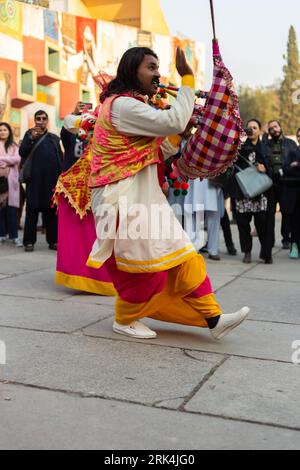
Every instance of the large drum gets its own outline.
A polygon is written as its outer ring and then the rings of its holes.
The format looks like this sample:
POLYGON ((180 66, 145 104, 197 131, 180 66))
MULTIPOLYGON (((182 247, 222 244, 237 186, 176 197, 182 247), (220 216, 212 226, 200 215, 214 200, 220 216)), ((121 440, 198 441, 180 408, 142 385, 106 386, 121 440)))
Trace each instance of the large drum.
POLYGON ((219 49, 218 41, 214 38, 213 43, 213 54, 214 66, 213 83, 205 105, 203 114, 200 119, 200 123, 195 134, 191 136, 180 158, 177 163, 178 170, 184 176, 192 179, 199 178, 213 178, 218 175, 225 172, 233 164, 237 157, 242 137, 244 133, 239 111, 239 101, 233 87, 232 76, 224 64, 219 49))

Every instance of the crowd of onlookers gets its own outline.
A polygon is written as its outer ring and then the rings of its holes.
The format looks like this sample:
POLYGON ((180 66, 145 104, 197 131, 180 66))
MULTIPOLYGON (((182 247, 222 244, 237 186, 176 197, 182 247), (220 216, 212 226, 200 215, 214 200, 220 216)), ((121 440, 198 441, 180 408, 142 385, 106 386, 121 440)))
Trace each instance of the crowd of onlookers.
MULTIPOLYGON (((228 253, 233 256, 237 254, 231 232, 231 223, 237 223, 241 251, 244 255, 243 263, 252 263, 253 226, 261 244, 260 259, 267 264, 273 263, 272 250, 275 244, 275 216, 278 204, 282 215, 281 230, 283 249, 290 250, 289 258, 296 259, 300 258, 300 128, 296 134, 299 146, 295 141, 284 136, 280 123, 276 120, 268 122, 268 131, 262 135, 262 124, 255 118, 247 123, 247 139, 243 144, 234 171, 230 169, 230 175, 225 175, 222 182, 217 179, 191 182, 188 194, 185 198, 185 203, 204 204, 205 224, 207 232, 207 244, 203 247, 196 232, 193 240, 200 252, 208 252, 209 259, 219 261, 219 233, 222 226, 228 253), (245 197, 237 181, 236 174, 246 168, 250 164, 255 166, 258 173, 267 174, 272 181, 272 187, 252 199, 245 197), (231 221, 224 203, 229 197, 232 217, 231 221)), ((0 244, 10 241, 17 247, 24 247, 25 252, 32 252, 37 239, 37 226, 41 216, 42 223, 49 249, 57 250, 57 215, 52 203, 53 190, 60 174, 74 164, 80 154, 80 144, 74 135, 62 128, 60 138, 48 130, 49 120, 46 112, 41 110, 34 114, 34 127, 26 132, 19 147, 14 141, 12 129, 7 122, 0 123, 0 244), (25 218, 23 240, 21 241, 18 234, 23 205, 25 187, 25 218), (61 143, 65 149, 63 153, 61 143)), ((73 114, 80 114, 83 105, 78 102, 73 114)))
POLYGON ((57 250, 57 217, 55 209, 52 205, 53 190, 56 184, 61 171, 63 156, 58 136, 48 131, 48 114, 41 110, 35 113, 34 118, 35 125, 25 133, 20 146, 14 143, 12 130, 9 124, 4 122, 0 123, 0 171, 2 187, 1 191, 0 228, 0 242, 4 243, 10 240, 18 247, 24 246, 26 252, 32 252, 37 239, 37 226, 40 213, 43 227, 46 233, 46 239, 50 249, 57 250), (19 209, 22 205, 22 193, 23 187, 20 183, 20 176, 26 174, 25 199, 26 207, 23 242, 19 239, 18 232, 21 216, 19 209), (23 165, 26 170, 24 174, 20 169, 23 165))
POLYGON ((258 172, 267 173, 273 182, 271 188, 257 199, 257 208, 255 204, 256 200, 253 200, 247 216, 243 215, 243 207, 239 202, 239 198, 235 198, 236 216, 240 237, 242 251, 245 255, 245 262, 250 260, 251 252, 250 245, 247 245, 247 238, 249 242, 249 217, 254 218, 256 230, 260 240, 261 248, 261 257, 267 264, 272 262, 272 249, 275 244, 275 216, 278 203, 279 204, 282 216, 281 228, 282 246, 283 250, 290 250, 290 258, 297 260, 300 256, 300 129, 295 133, 299 144, 298 146, 295 141, 284 136, 280 123, 276 120, 268 122, 268 132, 261 137, 261 125, 259 121, 253 120, 248 123, 248 127, 254 131, 243 146, 240 154, 256 165, 258 172))
POLYGON ((275 217, 278 205, 282 215, 281 228, 282 248, 290 251, 289 258, 294 259, 300 258, 300 129, 297 130, 296 135, 299 145, 293 140, 284 136, 279 120, 275 120, 268 123, 268 131, 262 135, 262 126, 258 119, 251 119, 247 124, 246 130, 248 137, 241 147, 238 158, 233 168, 219 178, 209 181, 202 181, 192 182, 190 197, 185 198, 185 202, 195 199, 204 206, 207 235, 207 245, 199 251, 208 253, 210 259, 219 261, 219 230, 221 225, 228 253, 233 256, 238 253, 233 243, 229 218, 226 208, 224 210, 224 200, 230 197, 233 222, 237 224, 241 251, 244 255, 243 263, 252 263, 252 255, 253 235, 258 236, 261 248, 259 257, 266 264, 273 264, 272 250, 275 244, 275 217), (250 166, 256 167, 251 179, 258 178, 260 173, 269 176, 269 188, 255 197, 250 199, 246 197, 236 176, 240 171, 244 170, 250 166), (250 224, 254 220, 254 229, 250 224))

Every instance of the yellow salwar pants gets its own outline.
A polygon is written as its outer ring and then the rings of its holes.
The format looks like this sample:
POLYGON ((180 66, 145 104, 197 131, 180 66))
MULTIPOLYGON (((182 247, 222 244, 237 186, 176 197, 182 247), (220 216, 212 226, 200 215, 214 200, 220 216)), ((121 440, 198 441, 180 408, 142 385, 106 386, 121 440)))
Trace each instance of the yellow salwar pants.
POLYGON ((201 327, 208 327, 206 319, 220 316, 222 312, 213 293, 203 257, 196 254, 193 258, 170 270, 160 273, 148 273, 138 274, 122 272, 118 270, 113 256, 105 263, 118 294, 115 306, 115 321, 120 324, 127 325, 134 321, 147 317, 157 320, 168 322, 201 327))

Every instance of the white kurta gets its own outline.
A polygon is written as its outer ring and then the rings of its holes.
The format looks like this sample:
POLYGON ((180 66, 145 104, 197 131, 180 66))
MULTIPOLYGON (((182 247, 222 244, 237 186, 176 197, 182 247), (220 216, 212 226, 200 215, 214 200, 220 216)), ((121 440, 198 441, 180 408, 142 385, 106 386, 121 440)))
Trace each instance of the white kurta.
MULTIPOLYGON (((92 209, 95 217, 97 238, 88 261, 88 266, 99 267, 114 253, 119 270, 130 272, 156 272, 170 269, 195 256, 196 252, 187 234, 183 231, 159 185, 157 170, 157 165, 153 164, 145 168, 134 176, 92 191, 92 209), (112 217, 108 223, 107 214, 103 214, 104 208, 110 209, 112 217), (117 231, 113 222, 114 214, 119 217, 117 231)), ((119 97, 113 102, 111 115, 113 124, 121 134, 151 136, 155 137, 172 135, 183 132, 192 114, 194 103, 194 89, 183 85, 178 94, 178 98, 170 110, 165 111, 157 110, 135 99, 126 97, 119 97)), ((178 150, 166 139, 161 146, 165 159, 175 154, 178 150)))

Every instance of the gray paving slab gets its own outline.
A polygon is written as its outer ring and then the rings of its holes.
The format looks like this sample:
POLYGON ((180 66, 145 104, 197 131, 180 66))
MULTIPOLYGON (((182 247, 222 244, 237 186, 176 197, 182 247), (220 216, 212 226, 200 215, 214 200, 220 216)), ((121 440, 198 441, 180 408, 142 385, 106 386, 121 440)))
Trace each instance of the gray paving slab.
MULTIPOLYGON (((208 330, 160 322, 149 319, 144 319, 144 322, 158 333, 158 337, 153 340, 147 340, 153 344, 159 344, 163 346, 173 347, 232 355, 288 362, 291 360, 291 346, 294 341, 300 338, 300 325, 293 325, 267 322, 253 321, 246 321, 229 335, 219 342, 213 341, 208 330)), ((83 330, 85 335, 103 338, 111 338, 119 341, 142 342, 143 340, 132 339, 117 334, 112 331, 112 319, 110 318, 93 325, 83 330)))
POLYGON ((224 274, 228 276, 239 276, 249 270, 249 266, 242 263, 238 256, 224 256, 221 261, 211 261, 205 258, 207 270, 210 276, 212 277, 217 274, 224 274))
POLYGON ((28 384, 63 390, 73 391, 150 404, 154 402, 186 396, 222 359, 222 357, 208 354, 202 354, 192 357, 179 348, 154 347, 150 345, 111 341, 72 335, 64 335, 0 328, 0 337, 6 344, 7 364, 0 369, 0 379, 13 381, 24 384, 28 384))
POLYGON ((243 304, 251 307, 251 319, 277 322, 290 323, 300 325, 300 305, 299 300, 300 284, 292 282, 273 281, 245 278, 243 277, 236 280, 231 284, 227 286, 224 290, 219 290, 217 297, 221 305, 226 307, 227 311, 236 311, 243 304))
POLYGON ((211 282, 212 287, 214 291, 217 291, 225 286, 235 280, 235 278, 236 277, 223 274, 215 274, 212 276, 210 276, 211 282))
POLYGON ((89 304, 85 305, 79 303, 65 302, 53 300, 30 299, 21 297, 15 297, 0 295, 0 326, 6 326, 36 330, 59 332, 71 332, 108 317, 113 314, 113 307, 89 304))
MULTIPOLYGON (((91 398, 86 399, 57 392, 33 389, 26 387, 0 384, 0 449, 53 449, 82 449, 129 450, 152 449, 163 450, 242 449, 299 449, 300 432, 264 426, 173 411, 163 410, 143 406, 91 398)), ((107 456, 111 456, 111 452, 107 452, 107 456)), ((99 463, 105 458, 101 456, 99 463)))
POLYGON ((0 294, 33 298, 62 300, 66 298, 70 297, 70 291, 64 287, 56 285, 54 279, 55 273, 53 267, 48 269, 42 269, 38 271, 31 272, 29 276, 27 273, 13 277, 0 280, 0 294))
POLYGON ((69 297, 65 299, 64 300, 65 303, 71 302, 72 303, 84 303, 82 304, 88 303, 86 304, 101 305, 114 306, 115 301, 115 297, 110 297, 91 294, 87 294, 82 292, 78 292, 73 294, 69 297))
POLYGON ((274 257, 274 265, 268 265, 260 264, 254 269, 248 273, 245 273, 243 277, 261 280, 265 280, 289 282, 293 282, 298 284, 298 290, 300 286, 300 260, 290 260, 288 257, 288 252, 283 251, 274 257))
POLYGON ((237 358, 229 358, 215 373, 186 405, 185 410, 206 413, 228 417, 260 422, 300 429, 300 407, 295 405, 295 401, 298 401, 300 386, 300 367, 295 365, 237 358))
POLYGON ((56 260, 56 256, 53 252, 42 251, 38 253, 25 253, 22 248, 19 248, 19 251, 10 255, 2 256, 0 262, 0 274, 14 275, 32 272, 36 270, 46 269, 51 267, 55 271, 56 260))
POLYGON ((249 266, 242 263, 240 257, 231 257, 227 256, 222 258, 221 262, 214 262, 209 260, 205 260, 206 262, 207 270, 212 279, 213 279, 215 275, 224 275, 232 277, 237 277, 250 270, 252 266, 249 266))
POLYGON ((3 257, 7 257, 9 255, 16 255, 23 251, 22 247, 17 248, 11 244, 10 243, 0 244, 0 261, 3 257))

